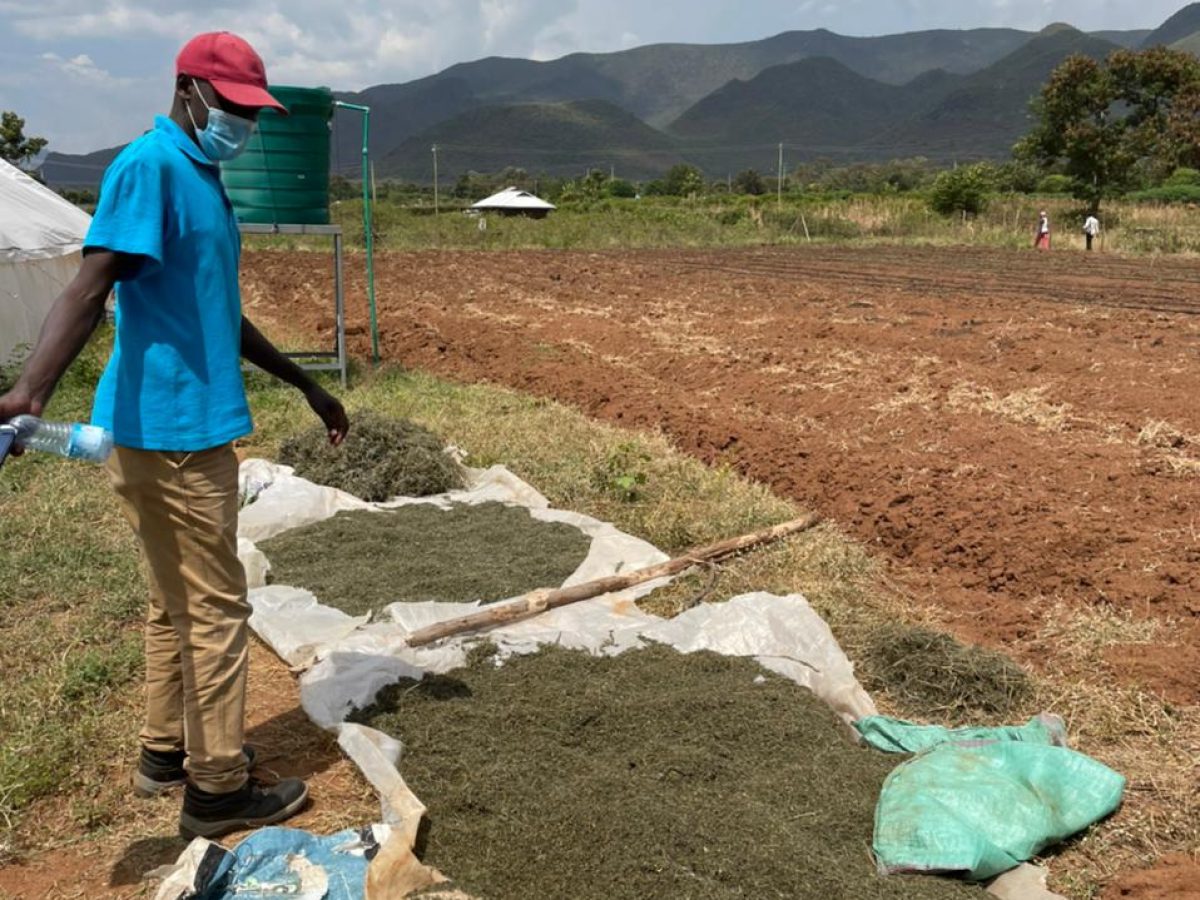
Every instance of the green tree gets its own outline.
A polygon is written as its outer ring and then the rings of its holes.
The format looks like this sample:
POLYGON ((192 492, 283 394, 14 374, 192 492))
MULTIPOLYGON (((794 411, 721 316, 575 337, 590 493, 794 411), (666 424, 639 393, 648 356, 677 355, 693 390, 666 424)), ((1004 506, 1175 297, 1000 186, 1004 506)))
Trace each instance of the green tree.
POLYGON ((625 179, 619 178, 609 180, 607 187, 608 195, 616 198, 631 199, 636 197, 638 192, 636 186, 631 182, 625 179))
POLYGON ((563 187, 559 197, 563 202, 596 201, 608 195, 609 179, 608 174, 600 170, 589 170, 587 175, 580 179, 567 182, 563 187))
POLYGON ((1180 167, 1191 168, 1200 168, 1200 82, 1181 90, 1176 96, 1166 119, 1166 142, 1171 151, 1172 161, 1180 167))
POLYGON ((1017 160, 1012 160, 996 166, 994 187, 997 191, 1007 193, 1032 193, 1037 190, 1043 173, 1037 166, 1027 161, 1017 160))
POLYGON ((1072 181, 1072 192, 1096 209, 1103 198, 1125 190, 1133 160, 1129 155, 1123 140, 1124 124, 1114 110, 1117 94, 1113 76, 1103 64, 1085 56, 1071 56, 1056 69, 1032 107, 1037 121, 1034 129, 1018 147, 1018 155, 1035 161, 1045 169, 1061 163, 1064 172, 1072 181))
POLYGON ((739 173, 733 180, 733 189, 736 193, 758 196, 765 194, 767 190, 767 186, 761 175, 755 169, 749 169, 739 173))
POLYGON ((704 180, 701 172, 697 167, 687 164, 677 164, 668 171, 665 181, 664 188, 666 194, 674 196, 688 196, 697 194, 702 192, 704 188, 704 180))
POLYGON ((12 111, 3 111, 0 115, 0 158, 20 168, 40 152, 47 144, 46 139, 38 137, 28 137, 24 135, 25 120, 12 111))
POLYGON ((1123 193, 1143 174, 1153 179, 1164 177, 1175 168, 1197 160, 1196 138, 1200 136, 1194 117, 1200 110, 1200 60, 1190 54, 1162 47, 1143 51, 1117 50, 1103 63, 1079 55, 1068 58, 1053 73, 1032 106, 1036 121, 1033 130, 1016 146, 1017 155, 1049 169, 1059 167, 1072 180, 1072 194, 1095 210, 1104 199, 1123 193))
POLYGON ((993 167, 985 162, 974 165, 961 167, 940 173, 935 180, 930 193, 929 203, 933 210, 943 215, 960 214, 977 215, 986 208, 989 191, 993 189, 995 174, 993 167))
POLYGON ((1158 47, 1141 52, 1121 51, 1113 53, 1108 62, 1120 104, 1128 111, 1125 121, 1129 150, 1140 159, 1149 160, 1156 181, 1165 178, 1176 168, 1187 165, 1196 159, 1197 147, 1187 136, 1191 132, 1177 133, 1174 126, 1181 117, 1194 121, 1196 96, 1200 93, 1200 59, 1189 53, 1158 47))

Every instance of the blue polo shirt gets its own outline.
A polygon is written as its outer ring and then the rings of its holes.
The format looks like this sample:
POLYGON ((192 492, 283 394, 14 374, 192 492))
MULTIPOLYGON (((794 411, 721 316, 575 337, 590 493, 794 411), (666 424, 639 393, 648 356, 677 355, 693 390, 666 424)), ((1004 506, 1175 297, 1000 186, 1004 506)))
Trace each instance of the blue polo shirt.
POLYGON ((103 249, 140 257, 141 263, 116 286, 116 333, 113 352, 96 391, 92 421, 111 430, 119 446, 156 451, 197 451, 218 447, 253 430, 240 367, 241 304, 238 277, 240 239, 232 209, 220 181, 218 169, 173 120, 159 116, 154 129, 131 143, 110 165, 101 184, 99 202, 85 242, 85 251, 103 249))

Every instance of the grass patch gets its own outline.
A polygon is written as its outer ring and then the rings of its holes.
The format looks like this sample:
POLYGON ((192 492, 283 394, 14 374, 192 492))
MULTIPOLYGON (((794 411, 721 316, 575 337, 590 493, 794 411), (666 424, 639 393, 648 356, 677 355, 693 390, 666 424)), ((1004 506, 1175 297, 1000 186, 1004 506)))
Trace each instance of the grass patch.
MULTIPOLYGON (((136 753, 137 714, 131 707, 142 665, 140 619, 145 600, 134 539, 113 498, 106 474, 98 467, 36 454, 9 461, 0 473, 0 514, 6 529, 0 545, 0 668, 4 673, 4 691, 0 703, 0 860, 27 847, 27 830, 21 828, 23 812, 40 799, 84 789, 102 766, 136 753)), ((94 348, 68 371, 46 415, 52 419, 74 420, 87 418, 100 363, 94 348)), ((79 822, 59 820, 42 826, 60 834, 79 822)))
MULTIPOLYGON (((436 216, 428 209, 387 198, 374 206, 376 246, 394 250, 453 249, 466 250, 672 248, 808 244, 964 245, 1021 249, 1029 247, 1039 210, 1045 208, 1058 227, 1055 248, 1084 250, 1079 202, 1067 197, 1004 195, 995 197, 982 214, 968 219, 932 213, 923 194, 834 196, 788 192, 777 209, 775 197, 730 196, 613 198, 595 202, 565 202, 545 220, 489 216, 487 230, 479 231, 478 221, 449 206, 436 216)), ((1114 201, 1105 204, 1101 251, 1131 254, 1200 253, 1200 217, 1194 207, 1114 201)), ((349 200, 334 204, 333 220, 344 228, 348 247, 362 247, 362 202, 349 200)), ((249 238, 246 246, 327 249, 325 239, 290 236, 249 238)))
MULTIPOLYGON (((788 520, 795 516, 795 506, 771 494, 766 487, 749 483, 728 468, 710 468, 673 450, 665 439, 656 435, 636 435, 594 422, 560 404, 491 386, 451 384, 422 373, 389 368, 366 373, 344 398, 350 410, 370 409, 386 417, 410 420, 438 434, 467 453, 466 463, 482 468, 502 462, 544 494, 555 507, 577 511, 607 521, 670 552, 725 538, 788 520), (624 491, 619 478, 636 466, 634 492, 624 491)), ((312 413, 296 391, 270 385, 257 377, 252 380, 257 433, 244 444, 248 453, 277 457, 281 438, 312 413)))
POLYGON ((271 580, 312 590, 323 602, 355 616, 379 611, 390 603, 432 600, 454 602, 503 600, 539 588, 560 586, 586 558, 592 541, 574 526, 535 520, 526 509, 497 503, 475 505, 457 504, 446 510, 430 504, 416 504, 385 512, 359 511, 345 512, 316 524, 283 533, 260 545, 272 563, 271 580))
POLYGON ((874 629, 865 648, 866 687, 870 690, 883 690, 907 707, 925 710, 927 714, 951 716, 960 721, 968 721, 979 715, 995 718, 1011 717, 1030 699, 1032 686, 1029 676, 1007 656, 981 647, 964 645, 949 635, 922 627, 896 623, 874 629))
POLYGON ((880 787, 897 759, 852 745, 834 714, 811 693, 747 660, 706 653, 686 655, 661 646, 605 658, 554 647, 498 665, 483 653, 454 673, 393 685, 355 718, 405 741, 404 778, 430 807, 426 858, 468 891, 492 898, 565 897, 629 900, 651 897, 905 898, 926 899, 979 896, 982 890, 953 880, 924 877, 879 878, 869 857, 874 810, 880 787))
POLYGON ((351 428, 342 446, 333 448, 323 425, 316 425, 284 441, 279 450, 279 462, 293 467, 298 475, 314 482, 340 489, 367 501, 384 501, 397 496, 428 496, 463 487, 463 472, 457 462, 445 452, 442 440, 427 429, 408 421, 390 419, 362 410, 351 418, 351 428))

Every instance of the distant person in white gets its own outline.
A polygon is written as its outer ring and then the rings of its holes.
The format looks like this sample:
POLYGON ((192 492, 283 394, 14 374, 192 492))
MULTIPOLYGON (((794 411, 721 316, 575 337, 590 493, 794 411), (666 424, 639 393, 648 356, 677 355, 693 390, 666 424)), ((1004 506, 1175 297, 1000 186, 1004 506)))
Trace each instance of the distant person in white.
POLYGON ((1089 252, 1093 250, 1093 243, 1096 236, 1100 233, 1101 227, 1099 220, 1094 214, 1089 214, 1084 223, 1083 228, 1083 232, 1085 236, 1086 248, 1089 252))
POLYGON ((1050 223, 1047 212, 1043 210, 1039 215, 1039 221, 1035 236, 1035 248, 1041 250, 1049 250, 1051 246, 1050 223))

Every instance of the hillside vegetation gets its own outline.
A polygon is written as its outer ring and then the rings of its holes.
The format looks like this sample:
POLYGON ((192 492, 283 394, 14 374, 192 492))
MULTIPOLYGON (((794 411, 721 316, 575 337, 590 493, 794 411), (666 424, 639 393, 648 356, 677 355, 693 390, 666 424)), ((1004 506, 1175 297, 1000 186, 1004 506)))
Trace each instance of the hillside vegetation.
MULTIPOLYGON (((610 53, 577 53, 549 61, 493 57, 457 64, 433 75, 402 84, 384 84, 337 96, 372 108, 370 147, 378 175, 430 183, 433 171, 429 150, 435 142, 447 149, 440 175, 449 181, 468 171, 495 171, 511 165, 556 176, 595 166, 638 180, 681 159, 700 166, 712 178, 751 167, 772 168, 780 141, 792 162, 818 158, 879 161, 917 154, 943 163, 1005 158, 1029 126, 1029 103, 1054 68, 1075 53, 1099 59, 1120 48, 1163 46, 1200 53, 1200 3, 1191 3, 1153 30, 1109 31, 1087 34, 1061 23, 1035 33, 1010 29, 932 30, 874 37, 850 37, 823 30, 785 32, 762 40, 713 45, 656 44, 610 53)), ((80 156, 50 153, 44 168, 53 185, 94 187, 117 148, 80 156)), ((362 134, 359 114, 339 111, 334 120, 333 171, 353 177, 360 167, 362 134)))

